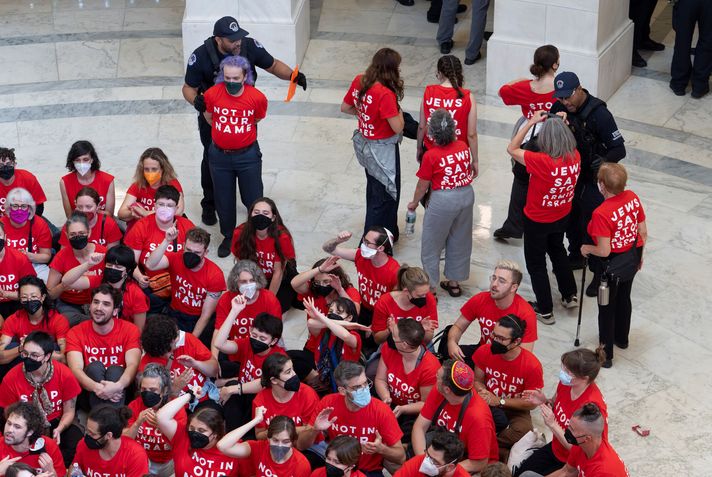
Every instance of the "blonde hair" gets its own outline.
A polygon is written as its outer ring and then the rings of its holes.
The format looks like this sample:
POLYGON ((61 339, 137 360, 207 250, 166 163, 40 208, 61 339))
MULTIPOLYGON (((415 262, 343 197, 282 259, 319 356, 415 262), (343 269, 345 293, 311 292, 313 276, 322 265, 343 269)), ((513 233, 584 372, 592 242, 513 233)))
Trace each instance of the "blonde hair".
POLYGON ((429 285, 429 278, 426 272, 422 268, 416 267, 411 267, 405 264, 397 271, 397 290, 405 290, 412 291, 415 287, 423 285, 429 285))
POLYGON ((624 191, 626 186, 628 177, 626 169, 623 165, 616 163, 605 163, 600 166, 597 178, 599 182, 603 183, 607 191, 614 195, 619 194, 624 191))
POLYGON ((517 285, 521 284, 523 274, 519 265, 516 261, 509 260, 504 259, 497 262, 495 269, 507 270, 511 272, 512 276, 512 281, 517 285))
POLYGON ((143 168, 145 159, 151 159, 157 161, 159 164, 162 172, 161 173, 160 185, 165 185, 176 179, 177 175, 172 165, 164 152, 160 148, 152 147, 145 150, 138 161, 134 176, 134 182, 141 188, 147 188, 149 185, 144 176, 143 168))

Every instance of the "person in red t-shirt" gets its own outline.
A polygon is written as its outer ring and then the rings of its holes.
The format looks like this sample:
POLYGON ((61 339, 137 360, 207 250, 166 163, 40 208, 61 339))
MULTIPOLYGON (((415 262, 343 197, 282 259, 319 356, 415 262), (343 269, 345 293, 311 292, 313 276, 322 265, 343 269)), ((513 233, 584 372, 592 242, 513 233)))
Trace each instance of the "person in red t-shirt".
POLYGON ((323 397, 319 405, 300 446, 310 447, 319 434, 323 434, 328 442, 340 435, 351 435, 361 442, 363 453, 358 463, 358 468, 366 474, 381 471, 384 467, 392 473, 405 461, 405 452, 401 439, 403 435, 393 413, 387 405, 378 399, 372 398, 370 389, 371 383, 366 377, 364 367, 357 363, 343 360, 337 367, 334 373, 339 392, 323 397))
MULTIPOLYGON (((288 267, 294 268, 296 263, 294 246, 292 236, 284 224, 276 205, 272 199, 261 197, 251 204, 248 210, 248 220, 237 227, 232 235, 230 250, 237 259, 247 259, 258 263, 262 269, 268 283, 268 289, 279 299, 283 312, 287 312, 295 298, 295 293, 290 284, 292 274, 287 273, 288 267)), ((230 255, 220 248, 218 253, 221 258, 230 255)))
POLYGON ((20 307, 18 289, 19 280, 23 277, 29 275, 36 275, 35 271, 26 255, 12 248, 6 247, 6 236, 4 228, 4 224, 0 220, 0 325, 8 317, 17 311, 20 307))
POLYGON ((92 300, 89 309, 91 319, 72 328, 67 336, 67 363, 81 385, 89 394, 89 405, 95 405, 105 401, 116 403, 123 403, 125 396, 125 390, 134 380, 141 355, 140 342, 140 333, 137 327, 131 323, 118 319, 118 314, 121 303, 121 293, 107 284, 103 284, 91 291, 92 300))
POLYGON ((208 325, 214 314, 220 295, 226 288, 223 272, 217 265, 206 257, 210 241, 210 233, 200 228, 193 228, 187 232, 183 252, 166 252, 169 244, 177 239, 178 231, 176 227, 171 227, 166 231, 165 238, 149 256, 146 261, 146 267, 150 270, 168 269, 170 274, 172 295, 170 304, 166 311, 169 316, 175 318, 181 330, 192 333, 209 346, 212 333, 208 325))
POLYGON ((96 191, 100 197, 99 210, 108 215, 113 216, 115 207, 115 194, 114 177, 110 174, 100 170, 101 163, 94 147, 89 141, 81 140, 76 142, 71 146, 67 156, 66 167, 69 173, 61 178, 59 185, 63 206, 66 216, 70 217, 75 209, 74 198, 82 187, 90 187, 96 191))
POLYGON ((152 147, 145 150, 141 155, 134 174, 133 183, 129 186, 124 199, 117 213, 118 218, 125 221, 127 225, 127 231, 140 219, 152 215, 155 211, 155 197, 157 189, 164 185, 170 185, 176 188, 180 195, 176 210, 176 215, 182 216, 184 212, 184 195, 181 185, 177 179, 177 174, 165 153, 160 148, 152 147))
POLYGON ((391 48, 382 48, 375 53, 366 72, 355 77, 343 99, 341 112, 358 117, 358 127, 352 138, 357 159, 365 169, 367 182, 366 207, 364 234, 368 232, 372 226, 382 226, 392 231, 394 241, 398 241, 399 235, 397 215, 401 189, 399 140, 405 124, 403 114, 398 103, 403 99, 403 82, 400 76, 401 55, 391 48))
POLYGON ((6 245, 25 254, 32 264, 39 277, 46 281, 49 273, 48 264, 51 258, 52 246, 52 236, 47 222, 43 219, 36 216, 36 203, 30 192, 23 188, 14 188, 7 193, 5 207, 5 215, 1 218, 6 234, 6 245))
MULTIPOLYGON (((75 211, 85 213, 89 226, 89 241, 102 245, 109 249, 119 244, 124 235, 115 220, 110 215, 100 212, 99 207, 100 197, 96 190, 90 187, 83 187, 77 193, 74 199, 75 211)), ((66 226, 61 229, 59 244, 64 247, 69 247, 70 243, 66 236, 66 226)))
POLYGON ((468 477, 470 474, 458 463, 463 457, 465 448, 463 443, 454 432, 438 431, 433 434, 431 441, 423 455, 417 455, 405 462, 401 468, 392 477, 468 477))
POLYGON ((238 181, 241 201, 245 208, 249 208, 258 198, 263 196, 262 167, 262 154, 259 147, 257 124, 266 117, 268 102, 264 94, 254 87, 254 78, 249 62, 242 56, 228 56, 220 62, 220 70, 213 86, 204 93, 205 107, 204 117, 211 126, 212 142, 208 151, 210 174, 212 178, 216 211, 219 218, 220 230, 224 238, 220 246, 220 257, 229 256, 231 240, 236 220, 236 180, 238 181))
POLYGON ((7 194, 14 188, 23 188, 29 191, 33 198, 36 204, 36 214, 42 216, 44 209, 44 204, 47 199, 45 194, 40 184, 35 175, 28 171, 23 169, 16 169, 17 160, 13 148, 8 148, 0 147, 0 215, 5 214, 5 202, 7 194))
MULTIPOLYGON (((559 66, 559 51, 554 45, 545 45, 536 49, 530 71, 535 79, 524 78, 516 79, 502 86, 499 91, 499 95, 505 105, 520 106, 522 115, 517 124, 522 125, 539 110, 549 111, 556 100, 553 96, 554 90, 554 78, 559 66)), ((499 239, 516 238, 521 238, 523 234, 523 209, 525 205, 529 180, 529 176, 525 167, 514 160, 512 165, 513 179, 507 218, 502 226, 493 233, 494 237, 499 239)), ((528 136, 525 141, 531 140, 528 136)))
POLYGON ((298 436, 295 422, 289 417, 280 415, 273 418, 267 426, 267 440, 247 440, 240 442, 243 437, 257 425, 262 422, 266 411, 266 407, 257 407, 255 411, 255 417, 249 422, 225 435, 217 444, 218 449, 225 455, 246 460, 254 471, 255 477, 271 477, 275 476, 292 477, 310 477, 311 469, 308 459, 296 448, 298 436))
POLYGON ((475 389, 490 407, 496 427, 501 462, 507 461, 510 447, 532 429, 532 422, 530 413, 536 406, 521 396, 525 390, 534 390, 543 388, 544 383, 542 366, 534 354, 520 346, 526 327, 526 322, 512 315, 507 315, 499 320, 491 334, 492 338, 491 343, 479 347, 472 358, 475 365, 475 389))
POLYGON ((358 439, 352 436, 346 435, 340 435, 331 440, 326 447, 325 456, 325 466, 316 469, 311 473, 311 477, 365 477, 365 474, 358 470, 358 463, 362 453, 362 448, 358 439))
POLYGON ((577 288, 563 241, 577 181, 580 173, 581 157, 576 148, 576 138, 560 116, 551 116, 547 111, 537 111, 513 138, 506 149, 515 161, 524 165, 531 176, 524 213, 524 251, 527 269, 530 275, 536 301, 533 305, 539 320, 548 325, 555 324, 551 291, 546 263, 546 255, 550 258, 561 296, 561 304, 566 308, 578 307, 577 288), (536 124, 543 122, 538 134, 538 145, 541 152, 524 151, 521 145, 528 131, 536 124))
MULTIPOLYGON (((604 198, 604 202, 594 210, 587 232, 592 238, 594 245, 583 244, 580 251, 585 258, 591 255, 601 258, 603 262, 614 260, 623 254, 630 253, 634 254, 638 267, 642 266, 642 249, 647 239, 646 216, 639 197, 633 192, 625 189, 627 181, 627 173, 625 167, 617 163, 603 163, 598 171, 598 186, 604 198)), ((599 303, 598 310, 599 337, 606 350, 606 362, 602 365, 607 368, 612 366, 614 344, 623 349, 628 348, 631 315, 632 311, 631 294, 632 284, 636 271, 635 269, 630 279, 622 280, 606 277, 609 284, 609 301, 605 306, 599 303)), ((586 291, 588 296, 597 294, 604 266, 600 264, 594 278, 586 291)))

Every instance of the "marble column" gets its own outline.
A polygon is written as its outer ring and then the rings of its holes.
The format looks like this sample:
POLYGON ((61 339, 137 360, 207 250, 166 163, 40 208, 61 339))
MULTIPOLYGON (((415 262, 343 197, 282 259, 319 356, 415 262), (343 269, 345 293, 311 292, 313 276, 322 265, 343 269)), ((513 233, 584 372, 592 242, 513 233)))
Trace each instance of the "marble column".
POLYGON ((309 0, 186 0, 184 16, 182 23, 184 64, 195 48, 201 45, 205 39, 211 36, 215 21, 223 16, 230 15, 237 19, 241 27, 248 31, 250 37, 259 41, 275 57, 291 66, 301 62, 308 46, 310 27, 310 13, 309 0))
POLYGON ((494 33, 487 44, 487 94, 496 95, 500 86, 516 78, 529 75, 528 68, 532 61, 533 53, 537 47, 546 44, 553 44, 560 50, 560 71, 572 71, 578 74, 583 86, 596 96, 607 101, 630 75, 633 37, 633 25, 628 16, 628 0, 495 0, 494 33))

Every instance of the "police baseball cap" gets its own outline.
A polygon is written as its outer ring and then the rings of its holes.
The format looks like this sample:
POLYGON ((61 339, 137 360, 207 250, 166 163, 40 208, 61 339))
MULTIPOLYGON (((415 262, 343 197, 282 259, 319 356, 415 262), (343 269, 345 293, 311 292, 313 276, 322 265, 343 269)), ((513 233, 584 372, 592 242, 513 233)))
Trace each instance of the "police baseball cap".
POLYGON ((567 98, 571 96, 576 88, 580 87, 580 82, 578 76, 572 72, 563 72, 556 75, 554 82, 555 90, 553 96, 556 98, 567 98))
POLYGON ((214 24, 213 36, 226 38, 231 41, 235 41, 246 37, 249 33, 240 27, 236 19, 230 16, 226 16, 221 18, 214 24))

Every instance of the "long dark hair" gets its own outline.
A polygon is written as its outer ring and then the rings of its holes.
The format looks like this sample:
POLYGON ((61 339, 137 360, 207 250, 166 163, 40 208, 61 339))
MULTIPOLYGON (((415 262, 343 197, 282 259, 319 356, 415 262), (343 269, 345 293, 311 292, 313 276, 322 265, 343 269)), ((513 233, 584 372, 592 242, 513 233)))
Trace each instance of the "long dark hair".
POLYGON ((376 52, 368 68, 361 78, 361 86, 358 96, 360 102, 368 90, 377 82, 394 92, 398 101, 402 101, 404 94, 404 84, 399 72, 399 66, 401 62, 401 57, 398 52, 390 48, 382 48, 376 52))
POLYGON ((281 247, 279 240, 280 236, 285 233, 291 237, 291 234, 283 223, 281 216, 274 201, 266 197, 261 197, 254 201, 248 210, 247 219, 244 223, 239 226, 240 232, 237 245, 238 258, 251 260, 259 264, 256 247, 256 230, 251 221, 250 218, 257 203, 264 202, 269 205, 273 213, 274 219, 267 229, 268 236, 274 240, 275 250, 284 266, 286 259, 281 247))
POLYGON ((453 55, 445 55, 438 60, 437 67, 437 71, 447 78, 457 93, 459 98, 463 97, 463 92, 461 91, 464 81, 462 65, 459 59, 453 55))

